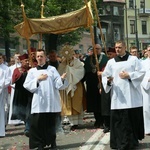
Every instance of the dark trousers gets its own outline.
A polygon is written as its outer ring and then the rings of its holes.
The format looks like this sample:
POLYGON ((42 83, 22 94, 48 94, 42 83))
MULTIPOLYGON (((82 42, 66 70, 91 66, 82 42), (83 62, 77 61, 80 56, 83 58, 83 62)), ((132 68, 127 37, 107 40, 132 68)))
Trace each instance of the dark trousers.
POLYGON ((29 145, 30 149, 32 149, 40 147, 42 148, 46 146, 46 145, 50 145, 54 143, 55 141, 56 143, 56 126, 58 118, 59 113, 37 113, 39 114, 35 113, 37 114, 31 114, 31 125, 30 130, 29 145))
POLYGON ((95 124, 98 125, 103 125, 104 121, 103 117, 100 112, 94 112, 95 124))
POLYGON ((140 139, 144 138, 144 130, 143 115, 143 111, 142 107, 138 107, 140 108, 136 108, 117 110, 112 110, 111 113, 111 126, 110 131, 111 129, 110 136, 110 147, 114 149, 129 150, 138 146, 138 140, 142 140, 140 139))

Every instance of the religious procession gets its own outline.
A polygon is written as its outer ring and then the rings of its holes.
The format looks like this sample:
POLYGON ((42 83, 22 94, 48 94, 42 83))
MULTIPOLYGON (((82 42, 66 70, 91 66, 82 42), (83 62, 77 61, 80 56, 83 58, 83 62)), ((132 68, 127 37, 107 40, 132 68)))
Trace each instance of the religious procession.
MULTIPOLYGON (((97 4, 95 0, 88 1, 84 0, 84 6, 77 10, 57 16, 49 17, 44 17, 44 0, 42 0, 41 9, 41 18, 28 18, 25 11, 25 5, 21 0, 21 6, 23 21, 13 27, 18 35, 26 40, 27 50, 21 53, 17 51, 8 59, 5 54, 0 53, 0 145, 0 149, 9 150, 88 150, 117 150, 150 149, 150 70, 150 45, 147 45, 145 49, 140 54, 139 47, 135 44, 130 46, 129 49, 125 38, 118 37, 111 46, 106 46, 105 38, 102 32, 101 23, 97 8, 97 4), (86 53, 82 53, 80 49, 74 48, 70 42, 66 42, 56 49, 52 48, 48 51, 43 45, 44 34, 65 34, 81 28, 88 28, 91 42, 86 50, 86 53), (38 47, 32 47, 30 38, 38 33, 38 47), (100 38, 96 36, 93 25, 95 20, 100 32, 100 38)), ((119 3, 116 1, 111 1, 110 4, 119 3)))

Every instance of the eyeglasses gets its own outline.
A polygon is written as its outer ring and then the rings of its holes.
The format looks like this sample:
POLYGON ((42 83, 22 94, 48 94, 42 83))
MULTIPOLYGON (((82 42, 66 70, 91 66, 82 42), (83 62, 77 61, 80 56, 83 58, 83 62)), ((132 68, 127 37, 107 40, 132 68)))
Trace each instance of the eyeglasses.
POLYGON ((123 47, 115 47, 115 50, 117 48, 121 49, 123 47))
POLYGON ((129 53, 137 53, 137 51, 132 51, 129 53))

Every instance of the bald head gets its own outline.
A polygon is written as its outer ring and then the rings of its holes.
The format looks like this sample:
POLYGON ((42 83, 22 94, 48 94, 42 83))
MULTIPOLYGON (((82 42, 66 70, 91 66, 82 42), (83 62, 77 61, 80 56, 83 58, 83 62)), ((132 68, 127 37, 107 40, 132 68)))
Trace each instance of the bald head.
POLYGON ((97 54, 101 54, 102 48, 100 44, 95 44, 95 48, 97 52, 97 54))

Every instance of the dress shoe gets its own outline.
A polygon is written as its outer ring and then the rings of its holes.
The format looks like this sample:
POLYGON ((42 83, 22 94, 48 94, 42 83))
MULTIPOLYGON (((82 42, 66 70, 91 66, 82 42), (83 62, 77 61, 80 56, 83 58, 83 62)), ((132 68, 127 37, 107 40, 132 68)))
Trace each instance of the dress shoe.
POLYGON ((78 129, 78 125, 73 125, 71 128, 72 132, 73 131, 76 129, 78 129))
POLYGON ((57 148, 56 142, 53 142, 51 145, 50 149, 52 149, 56 150, 57 148))
POLYGON ((104 129, 104 125, 103 124, 99 126, 100 129, 104 129))
POLYGON ((30 135, 29 131, 25 131, 24 133, 26 137, 29 137, 30 135))
POLYGON ((106 133, 110 131, 110 128, 109 127, 105 127, 103 131, 105 133, 106 133))

